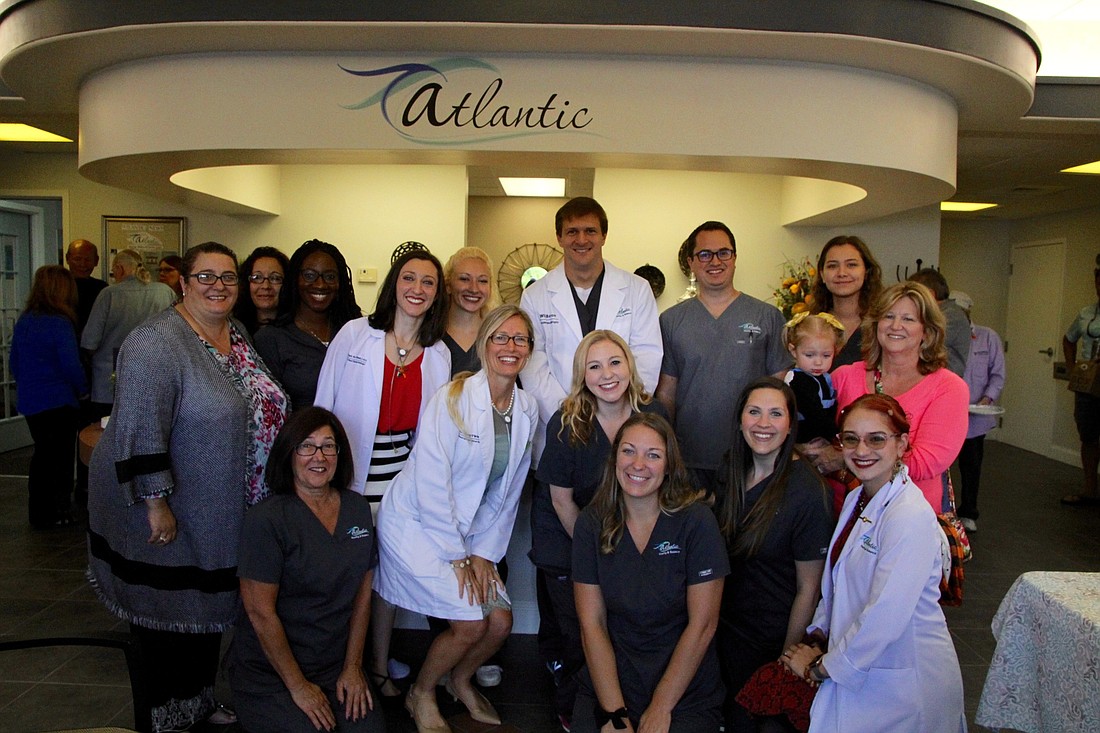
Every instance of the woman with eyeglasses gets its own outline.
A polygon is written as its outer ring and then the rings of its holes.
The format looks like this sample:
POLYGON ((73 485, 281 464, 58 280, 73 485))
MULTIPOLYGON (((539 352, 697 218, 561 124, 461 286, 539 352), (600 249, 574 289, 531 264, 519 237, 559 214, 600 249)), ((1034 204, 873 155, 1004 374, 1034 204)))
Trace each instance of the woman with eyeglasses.
POLYGON ((338 419, 328 410, 307 406, 296 411, 287 421, 273 445, 265 476, 273 494, 245 514, 238 568, 243 606, 232 647, 229 673, 236 709, 244 730, 308 733, 318 730, 385 731, 383 716, 376 708, 363 673, 363 653, 368 627, 372 579, 379 555, 369 502, 349 489, 353 474, 352 457, 347 437, 338 419))
POLYGON ((313 405, 319 375, 329 343, 344 324, 363 315, 356 301, 350 271, 342 254, 334 245, 314 239, 302 244, 290 258, 286 283, 279 293, 279 314, 270 326, 260 329, 255 335, 255 346, 267 365, 289 394, 293 410, 313 405))
POLYGON ((792 673, 818 688, 810 712, 809 733, 888 731, 902 733, 966 731, 961 674, 958 660, 939 600, 946 540, 919 487, 910 480, 905 458, 910 446, 911 426, 899 401, 885 394, 869 394, 859 397, 841 412, 839 441, 846 465, 862 484, 847 496, 831 541, 821 588, 823 594, 807 631, 814 642, 791 644, 780 657, 792 673))
POLYGON ((450 628, 433 641, 414 684, 409 689, 405 703, 420 733, 443 733, 451 731, 437 708, 435 686, 448 673, 447 691, 466 706, 473 720, 499 726, 501 717, 470 681, 475 672, 506 640, 512 629, 511 604, 496 566, 507 551, 531 457, 531 441, 537 421, 537 403, 515 385, 520 371, 527 363, 533 346, 530 318, 516 305, 504 305, 486 314, 476 340, 482 368, 477 374, 463 373, 431 398, 422 419, 418 439, 406 465, 387 490, 378 514, 380 564, 375 586, 380 595, 394 605, 450 621, 450 628))
POLYGON ((153 317, 130 333, 119 352, 115 406, 89 466, 89 574, 97 594, 111 612, 129 623, 152 673, 148 676, 150 709, 134 712, 151 718, 152 731, 181 730, 208 718, 214 722, 232 722, 234 716, 214 706, 214 685, 222 633, 236 622, 238 591, 235 569, 244 510, 268 494, 263 475, 270 447, 285 418, 287 397, 252 348, 240 326, 229 317, 240 288, 235 254, 221 243, 209 242, 190 248, 183 259, 183 301, 153 317))
MULTIPOLYGON (((429 398, 450 379, 450 356, 441 340, 447 311, 443 288, 443 271, 438 259, 425 250, 414 250, 399 256, 388 272, 379 291, 376 309, 366 318, 349 320, 329 344, 318 380, 315 404, 335 412, 347 430, 356 468, 352 489, 376 504, 405 463, 429 398)), ((384 697, 401 695, 393 680, 409 674, 406 665, 387 659, 396 609, 376 594, 372 614, 370 677, 384 697)))
POLYGON ((240 266, 238 274, 243 287, 247 289, 238 300, 234 309, 234 316, 243 324, 250 335, 254 335, 260 327, 272 323, 278 314, 280 295, 289 267, 288 259, 280 250, 269 246, 262 246, 253 250, 240 266))

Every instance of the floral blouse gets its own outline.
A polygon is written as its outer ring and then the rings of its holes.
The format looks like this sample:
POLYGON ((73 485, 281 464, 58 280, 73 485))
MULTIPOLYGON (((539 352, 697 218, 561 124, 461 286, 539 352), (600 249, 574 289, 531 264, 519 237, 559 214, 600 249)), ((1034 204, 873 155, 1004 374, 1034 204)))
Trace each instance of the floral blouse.
POLYGON ((285 392, 260 364, 257 354, 234 326, 230 328, 231 349, 228 355, 222 354, 212 345, 204 340, 205 345, 229 377, 240 394, 248 400, 253 412, 249 420, 249 431, 252 439, 249 445, 245 489, 247 506, 253 506, 269 494, 264 478, 264 471, 273 442, 286 419, 289 401, 285 392))

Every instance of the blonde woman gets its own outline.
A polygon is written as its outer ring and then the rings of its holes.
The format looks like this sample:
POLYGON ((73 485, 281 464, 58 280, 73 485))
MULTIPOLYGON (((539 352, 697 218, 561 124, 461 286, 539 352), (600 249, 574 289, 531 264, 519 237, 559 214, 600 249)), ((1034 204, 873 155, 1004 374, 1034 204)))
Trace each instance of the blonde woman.
POLYGON ((465 371, 476 372, 482 367, 477 353, 477 335, 484 317, 496 304, 497 299, 493 284, 493 264, 488 255, 480 247, 462 247, 450 257, 444 267, 444 279, 449 297, 445 331, 442 340, 451 354, 451 377, 465 371))
POLYGON ((516 378, 532 353, 531 323, 518 306, 506 305, 491 311, 484 319, 476 343, 483 369, 476 374, 464 373, 431 398, 420 423, 419 436, 406 465, 386 491, 378 516, 380 563, 374 589, 389 603, 450 621, 450 628, 434 639, 416 679, 407 694, 406 705, 420 733, 447 733, 450 729, 438 710, 434 687, 449 671, 448 691, 465 704, 474 720, 499 725, 499 715, 470 682, 477 668, 499 648, 512 630, 511 605, 496 566, 507 550, 531 456, 531 440, 537 420, 537 404, 516 386, 516 378))
POLYGON ((572 715, 576 694, 576 674, 584 663, 573 591, 571 561, 573 529, 577 518, 595 494, 611 449, 611 440, 628 418, 639 412, 654 412, 665 416, 664 407, 645 392, 633 355, 624 339, 613 331, 596 329, 582 339, 574 356, 571 389, 560 409, 553 415, 548 424, 545 449, 539 466, 532 509, 532 547, 530 555, 544 585, 550 608, 548 613, 542 613, 545 622, 555 623, 562 640, 561 658, 545 661, 558 664, 556 704, 558 714, 566 723, 572 715))

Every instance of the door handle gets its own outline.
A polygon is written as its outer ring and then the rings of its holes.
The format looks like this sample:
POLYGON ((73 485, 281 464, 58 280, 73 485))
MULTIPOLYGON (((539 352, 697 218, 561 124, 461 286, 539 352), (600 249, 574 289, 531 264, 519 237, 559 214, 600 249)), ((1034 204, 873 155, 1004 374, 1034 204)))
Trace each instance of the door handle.
POLYGON ((1053 357, 1054 353, 1054 349, 1052 347, 1048 347, 1048 349, 1044 350, 1039 350, 1039 354, 1044 354, 1049 357, 1053 357))

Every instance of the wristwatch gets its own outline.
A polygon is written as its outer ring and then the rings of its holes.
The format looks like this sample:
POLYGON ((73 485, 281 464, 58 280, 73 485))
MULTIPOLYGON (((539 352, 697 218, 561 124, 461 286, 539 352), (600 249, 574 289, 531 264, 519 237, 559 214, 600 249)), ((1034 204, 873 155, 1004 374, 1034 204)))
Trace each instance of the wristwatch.
POLYGON ((595 705, 594 715, 597 729, 601 728, 609 722, 611 722, 615 730, 625 730, 627 726, 626 721, 628 713, 627 709, 623 707, 611 712, 604 710, 597 701, 595 705))
POLYGON ((827 673, 823 673, 822 663, 823 655, 820 655, 807 667, 807 676, 817 683, 820 683, 828 679, 827 673))

